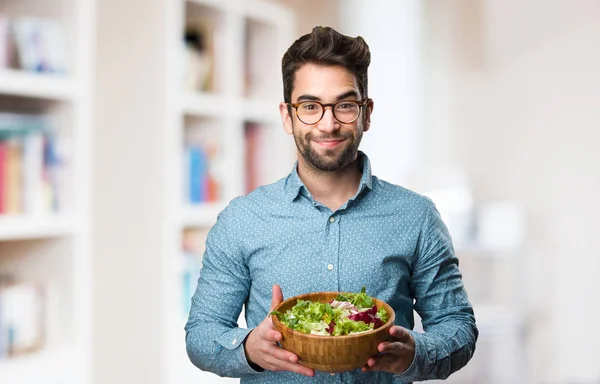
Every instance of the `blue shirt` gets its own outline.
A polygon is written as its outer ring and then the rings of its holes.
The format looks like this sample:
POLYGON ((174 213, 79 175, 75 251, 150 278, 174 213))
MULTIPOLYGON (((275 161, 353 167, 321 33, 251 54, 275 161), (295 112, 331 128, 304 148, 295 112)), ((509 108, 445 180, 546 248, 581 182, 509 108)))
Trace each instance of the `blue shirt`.
POLYGON ((189 318, 185 328, 187 349, 191 361, 199 368, 222 376, 241 377, 241 383, 401 383, 431 379, 442 379, 464 366, 473 354, 478 333, 472 308, 466 294, 449 234, 432 202, 427 198, 372 176, 369 159, 359 151, 362 167, 362 176, 357 193, 335 212, 315 201, 299 177, 296 165, 290 175, 273 184, 261 187, 246 196, 234 199, 219 215, 216 223, 209 232, 197 289, 193 297, 189 318), (271 288, 275 283, 281 286, 284 298, 315 291, 336 291, 359 292, 364 285, 368 294, 385 301, 395 309, 396 324, 409 329, 415 340, 416 354, 411 366, 404 373, 395 375, 385 372, 363 373, 359 370, 335 375, 318 371, 313 379, 291 372, 256 371, 248 365, 242 343, 250 331, 267 317, 271 301, 271 288), (414 332, 413 308, 420 315, 425 333, 414 332), (244 304, 248 329, 238 327, 237 320, 244 304))

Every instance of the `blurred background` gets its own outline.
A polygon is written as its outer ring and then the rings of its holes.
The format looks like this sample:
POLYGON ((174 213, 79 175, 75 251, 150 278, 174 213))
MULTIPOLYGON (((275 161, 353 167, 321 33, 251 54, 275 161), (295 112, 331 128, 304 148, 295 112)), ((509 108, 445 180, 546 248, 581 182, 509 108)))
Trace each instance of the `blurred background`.
POLYGON ((330 26, 345 34, 363 36, 371 47, 372 63, 369 74, 369 96, 375 100, 372 128, 364 137, 362 148, 371 158, 375 175, 431 197, 448 225, 480 331, 476 354, 467 367, 447 379, 451 383, 600 383, 600 261, 592 240, 598 233, 600 179, 600 0, 402 0, 245 0, 0 0, 0 382, 10 384, 216 383, 237 382, 195 370, 185 355, 183 327, 201 260, 206 233, 231 198, 287 175, 296 157, 293 140, 283 132, 277 109, 282 96, 280 62, 283 53, 294 40, 317 25, 330 26))

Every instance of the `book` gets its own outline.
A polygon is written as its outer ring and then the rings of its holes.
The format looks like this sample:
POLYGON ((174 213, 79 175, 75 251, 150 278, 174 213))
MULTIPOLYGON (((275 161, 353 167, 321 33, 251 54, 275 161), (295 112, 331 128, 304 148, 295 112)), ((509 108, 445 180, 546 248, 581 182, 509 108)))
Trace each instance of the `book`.
POLYGON ((43 346, 45 337, 45 325, 44 296, 42 287, 38 284, 31 282, 20 282, 0 285, 0 358, 12 357, 39 350, 43 346))
POLYGON ((9 21, 8 17, 4 16, 5 15, 0 14, 0 69, 9 67, 10 60, 9 57, 9 21))
POLYGON ((64 159, 66 151, 56 147, 65 140, 57 140, 42 116, 0 113, 0 214, 16 214, 20 213, 35 214, 47 213, 61 209, 60 199, 67 188, 64 184, 64 159))
POLYGON ((206 201, 206 187, 208 168, 208 160, 203 148, 199 146, 192 145, 187 148, 189 167, 188 182, 189 180, 189 202, 194 204, 206 201))
POLYGON ((27 135, 23 138, 22 167, 22 189, 23 193, 22 200, 22 207, 24 212, 35 214, 43 213, 49 211, 49 205, 44 200, 44 172, 45 168, 44 159, 44 139, 42 131, 38 130, 27 135))
POLYGON ((63 26, 58 22, 48 19, 29 17, 20 17, 14 19, 11 24, 15 40, 15 44, 19 68, 29 71, 37 72, 64 73, 68 71, 67 46, 65 32, 63 26))
POLYGON ((261 134, 261 127, 259 124, 251 123, 246 123, 244 132, 245 134, 245 193, 249 193, 259 186, 261 182, 261 177, 260 170, 262 165, 260 157, 262 141, 261 134))
POLYGON ((183 40, 183 55, 185 62, 184 75, 184 85, 185 89, 190 91, 211 92, 215 92, 214 75, 214 54, 213 33, 215 29, 214 25, 207 19, 188 21, 183 40))
POLYGON ((4 141, 0 140, 0 215, 5 212, 5 197, 6 179, 5 172, 7 152, 7 147, 4 141))
POLYGON ((22 147, 20 141, 14 137, 5 141, 4 176, 4 181, 3 186, 4 190, 3 195, 4 199, 3 204, 3 214, 17 214, 21 212, 22 208, 21 191, 22 193, 22 166, 21 157, 22 147))

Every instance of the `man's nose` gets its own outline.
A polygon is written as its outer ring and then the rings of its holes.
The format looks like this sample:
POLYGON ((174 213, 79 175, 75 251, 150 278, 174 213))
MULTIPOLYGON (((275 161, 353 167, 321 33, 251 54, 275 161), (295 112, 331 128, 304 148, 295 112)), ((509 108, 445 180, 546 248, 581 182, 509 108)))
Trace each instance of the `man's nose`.
POLYGON ((333 110, 331 106, 327 106, 324 110, 324 114, 322 118, 317 125, 317 129, 324 132, 332 132, 340 128, 340 124, 337 120, 333 114, 333 110))

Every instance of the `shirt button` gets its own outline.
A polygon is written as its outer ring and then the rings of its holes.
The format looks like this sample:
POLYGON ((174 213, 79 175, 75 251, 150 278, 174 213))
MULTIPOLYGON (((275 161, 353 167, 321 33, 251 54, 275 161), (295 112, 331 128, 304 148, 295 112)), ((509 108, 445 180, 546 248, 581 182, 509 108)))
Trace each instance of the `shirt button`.
POLYGON ((329 220, 332 224, 335 220, 335 216, 334 218, 333 216, 329 218, 329 220))
POLYGON ((235 337, 232 341, 232 345, 235 345, 237 341, 237 340, 235 337))
POLYGON ((328 264, 327 267, 328 270, 331 271, 332 271, 334 267, 333 264, 328 264))
POLYGON ((330 373, 331 376, 335 376, 335 373, 330 373))

